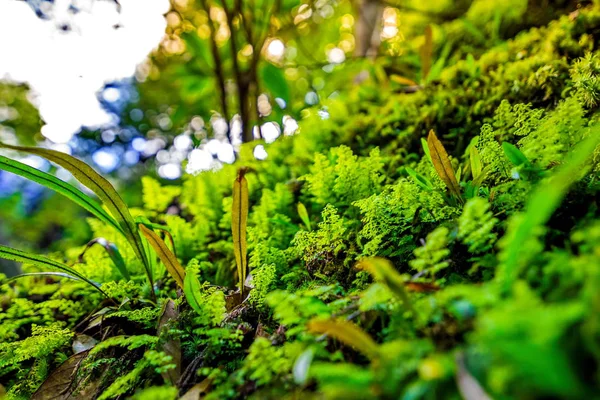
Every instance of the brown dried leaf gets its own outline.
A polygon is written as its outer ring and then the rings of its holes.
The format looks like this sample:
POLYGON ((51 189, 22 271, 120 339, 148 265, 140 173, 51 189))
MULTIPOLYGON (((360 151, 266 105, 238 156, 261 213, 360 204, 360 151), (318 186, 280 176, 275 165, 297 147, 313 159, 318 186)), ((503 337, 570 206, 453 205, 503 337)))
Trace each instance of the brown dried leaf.
POLYGON ((204 397, 209 391, 213 381, 209 378, 207 378, 194 386, 182 396, 178 400, 198 400, 204 397))
POLYGON ((48 376, 48 377, 31 397, 32 400, 71 400, 92 398, 98 387, 99 381, 86 382, 82 387, 81 382, 77 380, 77 371, 83 360, 87 357, 89 350, 74 355, 69 358, 48 376))
POLYGON ((427 140, 427 144, 429 149, 433 165, 437 173, 453 195, 460 199, 461 195, 460 187, 457 180, 448 155, 444 147, 437 137, 434 131, 430 130, 427 140))

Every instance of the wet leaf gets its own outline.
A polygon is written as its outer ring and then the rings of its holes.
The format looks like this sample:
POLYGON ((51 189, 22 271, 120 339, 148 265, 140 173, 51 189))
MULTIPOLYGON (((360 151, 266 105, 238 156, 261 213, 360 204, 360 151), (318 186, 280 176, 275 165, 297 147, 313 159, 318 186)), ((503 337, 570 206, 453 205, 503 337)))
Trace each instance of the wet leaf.
MULTIPOLYGON (((181 364, 182 360, 181 347, 181 342, 177 338, 169 337, 167 341, 162 344, 162 348, 161 350, 172 358, 172 363, 175 364, 175 368, 167 370, 168 371, 162 373, 163 378, 175 387, 181 376, 181 364)), ((175 303, 172 299, 168 299, 163 306, 161 314, 159 318, 157 329, 157 333, 160 337, 162 331, 167 328, 168 324, 178 320, 179 316, 179 312, 175 303)))
POLYGON ((121 228, 117 222, 104 210, 98 202, 82 192, 82 191, 70 184, 59 179, 52 175, 29 166, 20 162, 1 156, 0 157, 0 169, 13 173, 44 186, 68 198, 89 212, 97 218, 105 223, 122 232, 121 228))
POLYGON ((315 333, 325 334, 338 340, 345 344, 354 348, 372 360, 379 357, 379 349, 377 344, 369 335, 356 325, 344 320, 320 320, 316 319, 308 322, 308 330, 315 333))
POLYGON ((458 183, 448 155, 445 149, 433 130, 430 130, 427 140, 427 144, 430 152, 433 165, 437 173, 453 195, 460 199, 461 195, 460 187, 458 183))
POLYGON ((184 286, 185 271, 171 250, 166 245, 162 239, 152 230, 141 224, 139 224, 139 229, 146 238, 158 256, 165 266, 168 272, 182 289, 184 286))
POLYGON ((246 170, 243 168, 238 171, 238 175, 234 182, 233 187, 232 222, 232 231, 234 246, 234 252, 236 261, 240 291, 243 298, 244 290, 244 283, 246 279, 247 267, 247 242, 246 235, 247 221, 249 208, 248 189, 248 185, 245 176, 246 170))

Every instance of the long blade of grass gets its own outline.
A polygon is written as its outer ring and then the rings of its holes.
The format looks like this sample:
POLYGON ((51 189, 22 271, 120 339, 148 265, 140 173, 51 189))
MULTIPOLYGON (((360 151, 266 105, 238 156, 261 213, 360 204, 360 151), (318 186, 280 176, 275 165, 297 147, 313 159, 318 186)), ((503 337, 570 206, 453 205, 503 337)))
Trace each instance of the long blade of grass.
POLYGON ((434 131, 430 130, 427 140, 427 144, 429 149, 433 165, 437 173, 453 195, 460 199, 461 199, 461 191, 449 158, 447 153, 444 147, 437 137, 434 131))
POLYGON ((470 163, 472 176, 473 180, 477 179, 481 174, 483 169, 480 154, 476 146, 471 146, 469 151, 470 155, 470 163))
POLYGON ((42 185, 68 198, 89 212, 100 220, 121 232, 122 230, 118 223, 103 209, 99 203, 72 185, 59 179, 52 175, 34 168, 15 160, 0 156, 0 169, 10 172, 42 185))
POLYGON ((100 285, 87 278, 76 270, 64 264, 46 257, 26 252, 5 246, 0 245, 0 257, 9 260, 34 265, 41 268, 47 268, 54 269, 72 276, 89 284, 105 296, 109 297, 100 289, 100 285))
POLYGON ((240 292, 243 298, 244 287, 244 283, 246 279, 247 265, 246 254, 247 256, 247 248, 246 231, 249 208, 248 189, 248 185, 245 176, 246 169, 240 169, 233 185, 232 227, 232 231, 234 246, 234 253, 236 261, 239 282, 240 292))
POLYGON ((565 164, 559 167, 549 180, 537 186, 533 191, 526 204, 524 218, 516 229, 510 243, 504 250, 501 256, 504 261, 497 277, 502 280, 503 290, 507 290, 511 287, 519 272, 520 260, 524 250, 523 243, 534 234, 535 230, 546 223, 563 200, 572 184, 579 178, 589 159, 600 144, 600 124, 592 128, 588 137, 577 145, 570 153, 565 164))
POLYGON ((41 148, 9 145, 0 142, 0 147, 26 152, 32 154, 37 155, 57 164, 69 171, 77 180, 96 194, 119 224, 136 255, 142 262, 151 285, 153 287, 152 271, 144 250, 142 239, 138 231, 134 220, 130 213, 128 208, 125 203, 108 180, 103 177, 87 164, 67 154, 53 150, 41 148))
POLYGON ((152 230, 141 224, 139 224, 139 229, 146 238, 158 256, 165 266, 167 270, 181 288, 184 288, 185 271, 171 250, 166 245, 162 239, 152 230))
POLYGON ((297 208, 298 214, 308 230, 311 231, 312 229, 310 219, 306 208, 304 204, 300 202, 297 204, 297 208))
POLYGON ((326 334, 340 341, 349 346, 353 347, 372 360, 379 358, 379 348, 376 342, 364 331, 356 325, 344 320, 322 320, 316 319, 308 322, 308 328, 311 332, 326 334))

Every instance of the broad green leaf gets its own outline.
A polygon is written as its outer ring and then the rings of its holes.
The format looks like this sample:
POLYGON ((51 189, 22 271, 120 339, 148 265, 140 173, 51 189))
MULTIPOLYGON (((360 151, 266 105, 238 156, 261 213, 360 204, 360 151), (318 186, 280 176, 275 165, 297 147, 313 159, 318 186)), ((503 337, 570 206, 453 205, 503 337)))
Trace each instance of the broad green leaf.
POLYGON ((245 177, 246 169, 243 168, 238 171, 238 175, 233 184, 232 224, 232 233, 234 245, 234 253, 236 261, 239 283, 240 292, 243 296, 247 270, 247 221, 249 209, 248 188, 248 184, 245 177))
POLYGON ((310 232, 312 230, 311 225, 310 219, 306 208, 303 203, 299 202, 297 206, 297 210, 300 217, 307 228, 310 232))
POLYGON ((445 149, 433 130, 430 130, 427 140, 427 144, 430 152, 433 165, 438 175, 449 189, 451 193, 459 199, 461 199, 461 191, 449 158, 445 149))
POLYGON ((138 224, 139 228, 141 232, 146 238, 158 256, 165 266, 170 275, 172 276, 178 285, 182 288, 184 287, 185 272, 177 259, 171 250, 166 245, 162 239, 152 230, 142 224, 138 224))
POLYGON ((74 277, 77 279, 87 283, 93 287, 105 296, 108 296, 100 289, 100 285, 87 278, 76 270, 64 264, 46 257, 26 252, 5 246, 0 245, 0 258, 23 263, 34 265, 34 266, 46 269, 54 269, 74 277))
POLYGON ((503 142, 502 145, 503 150, 506 156, 513 165, 518 166, 529 164, 529 160, 526 157, 517 147, 512 144, 508 142, 503 142))
POLYGON ((416 171, 409 167, 405 167, 406 172, 414 179, 416 183, 426 190, 429 191, 433 190, 433 186, 431 182, 425 177, 422 175, 417 173, 416 171))
POLYGON ((331 337, 335 338, 343 343, 356 349, 371 360, 379 358, 379 348, 377 344, 369 335, 356 325, 344 320, 324 320, 316 319, 308 322, 308 330, 314 333, 326 334, 331 337))
POLYGON ((524 217, 514 232, 511 242, 505 249, 501 257, 503 261, 498 277, 503 280, 503 289, 509 289, 518 275, 519 262, 524 250, 523 244, 529 237, 533 236, 537 228, 544 225, 550 218, 568 192, 571 185, 581 177, 581 171, 585 169, 586 164, 596 148, 600 143, 600 124, 591 129, 590 135, 576 146, 570 153, 565 164, 561 165, 551 177, 537 186, 533 191, 526 203, 524 217))
POLYGON ((126 280, 130 280, 130 276, 128 271, 124 260, 121 254, 115 244, 110 242, 103 238, 96 238, 88 242, 84 250, 79 257, 79 261, 82 262, 84 256, 88 249, 94 245, 98 244, 103 247, 113 263, 120 273, 126 280))
POLYGON ((34 168, 15 160, 0 156, 0 169, 10 172, 42 185, 68 198, 89 212, 97 218, 121 232, 121 228, 117 222, 103 209, 99 203, 72 185, 61 180, 52 175, 34 168))
POLYGON ((260 69, 260 77, 265 88, 275 97, 281 98, 287 103, 289 103, 290 97, 290 92, 288 84, 284 74, 283 70, 268 62, 265 62, 260 69))
POLYGON ((199 281, 196 275, 193 271, 188 270, 185 275, 184 282, 184 294, 188 303, 198 314, 202 314, 203 310, 201 305, 202 301, 201 294, 201 286, 199 281))
POLYGON ((473 144, 470 148, 469 152, 470 158, 470 163, 473 180, 477 179, 481 174, 482 172, 482 164, 480 155, 478 150, 475 145, 474 147, 473 144))
POLYGON ((21 151, 37 155, 57 164, 69 171, 77 180, 96 194, 117 221, 138 258, 142 261, 151 286, 153 287, 152 271, 144 250, 143 243, 134 220, 129 211, 125 203, 110 183, 87 164, 67 154, 53 150, 41 148, 8 145, 0 142, 0 147, 21 151))
POLYGON ((405 287, 405 282, 395 269, 390 261, 386 259, 378 257, 362 259, 357 265, 357 268, 365 270, 373 276, 375 280, 386 285, 395 296, 409 309, 411 308, 411 303, 405 287))

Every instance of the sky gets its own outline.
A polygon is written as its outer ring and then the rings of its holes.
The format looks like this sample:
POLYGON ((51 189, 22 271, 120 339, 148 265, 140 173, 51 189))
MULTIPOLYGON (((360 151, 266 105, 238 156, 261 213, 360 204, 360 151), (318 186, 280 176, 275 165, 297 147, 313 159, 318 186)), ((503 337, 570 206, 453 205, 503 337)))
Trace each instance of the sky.
MULTIPOLYGON (((164 35, 166 24, 163 14, 169 10, 169 0, 120 0, 121 8, 120 13, 114 1, 100 0, 55 0, 54 5, 38 0, 31 3, 41 3, 48 19, 39 18, 27 2, 20 0, 0 0, 0 79, 29 84, 32 90, 33 99, 45 123, 41 134, 56 144, 67 143, 83 126, 94 128, 114 124, 114 116, 103 110, 98 101, 98 95, 106 83, 122 80, 134 75, 136 68, 159 43, 164 35), (72 12, 71 4, 76 6, 77 12, 72 12)), ((114 96, 115 92, 107 91, 103 96, 114 96)))

